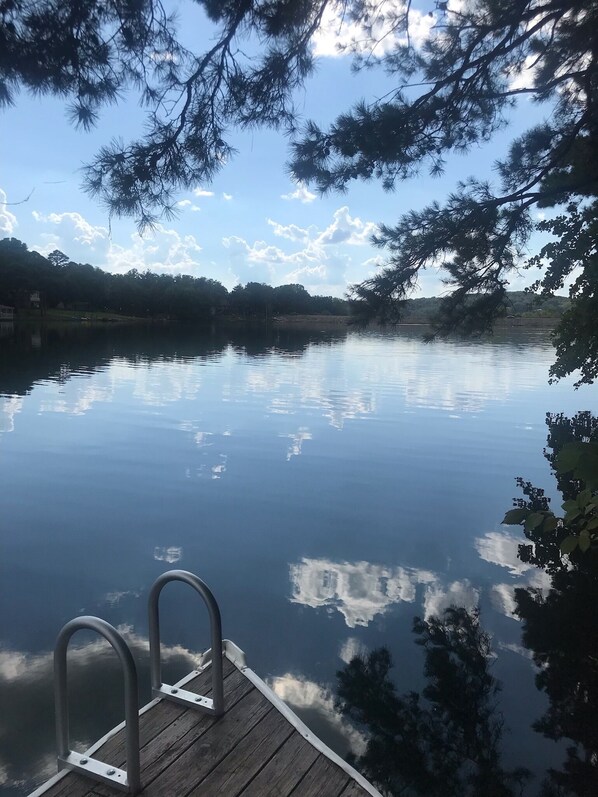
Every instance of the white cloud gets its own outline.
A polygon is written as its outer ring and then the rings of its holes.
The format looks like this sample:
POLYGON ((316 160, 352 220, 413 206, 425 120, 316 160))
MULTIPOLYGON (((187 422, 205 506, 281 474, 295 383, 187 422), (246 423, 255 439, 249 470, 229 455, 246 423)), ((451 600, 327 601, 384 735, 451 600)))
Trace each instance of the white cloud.
POLYGON ((182 557, 182 548, 178 546, 170 546, 166 547, 160 546, 156 546, 154 549, 153 558, 158 561, 164 561, 171 564, 180 561, 182 557))
POLYGON ((6 202, 7 197, 5 192, 0 188, 0 233, 7 235, 11 235, 18 224, 16 216, 12 212, 7 209, 6 202))
POLYGON ((288 201, 297 200, 304 204, 310 203, 316 199, 316 194, 309 191, 303 183, 299 182, 297 185, 296 190, 287 194, 281 195, 281 198, 288 201))
POLYGON ((478 604, 479 600, 479 590, 475 589, 466 578, 461 581, 456 581, 445 587, 438 583, 429 585, 426 589, 424 599, 424 612, 426 620, 432 616, 440 616, 446 608, 455 607, 464 608, 468 611, 472 611, 478 604))
POLYGON ((367 655, 367 647, 356 638, 357 637, 349 636, 340 647, 339 654, 340 659, 348 665, 352 659, 356 657, 363 657, 367 655))
POLYGON ((182 235, 175 230, 159 225, 156 230, 143 236, 133 233, 130 237, 131 244, 127 247, 112 243, 105 255, 105 268, 116 273, 123 273, 134 268, 141 270, 150 269, 154 271, 173 274, 197 274, 203 269, 198 257, 202 248, 193 235, 182 235))
POLYGON ((378 615, 384 614, 392 604, 415 601, 417 584, 429 584, 436 580, 434 574, 428 571, 400 567, 392 568, 363 561, 355 562, 334 562, 330 560, 303 558, 299 564, 290 566, 290 578, 293 590, 291 601, 314 608, 327 607, 337 610, 342 614, 348 627, 366 626, 378 615))
POLYGON ((359 755, 365 753, 366 742, 361 733, 352 725, 336 710, 332 691, 328 688, 309 680, 302 676, 287 673, 281 676, 268 678, 268 684, 272 690, 279 698, 299 712, 303 711, 316 712, 321 720, 329 729, 341 734, 352 751, 359 755))
POLYGON ((521 561, 518 556, 518 550, 519 546, 523 541, 519 536, 506 532, 489 532, 482 537, 478 538, 474 541, 474 545, 480 556, 484 560, 505 568, 513 575, 520 575, 533 567, 521 561))
POLYGON ((533 87, 537 71, 537 56, 531 55, 526 57, 518 69, 508 74, 509 84, 509 89, 514 90, 523 89, 533 87))
POLYGON ((193 190, 193 194, 197 197, 210 197, 214 196, 214 192, 199 187, 193 190))
POLYGON ((23 396, 14 394, 0 397, 0 434, 13 432, 15 427, 15 416, 21 412, 23 407, 23 396))
POLYGON ((278 436, 290 439, 290 443, 288 447, 286 459, 290 461, 293 456, 300 456, 302 452, 302 446, 304 441, 312 439, 312 434, 307 427, 300 427, 295 433, 281 434, 278 436))
POLYGON ((222 195, 224 200, 229 201, 233 199, 233 195, 225 192, 223 192, 222 195))
MULTIPOLYGON (((371 4, 372 15, 370 20, 371 30, 367 30, 365 25, 360 21, 351 21, 346 18, 344 2, 329 3, 324 14, 322 22, 312 39, 314 55, 325 57, 339 57, 348 52, 356 52, 362 54, 371 54, 375 57, 379 57, 393 49, 398 45, 408 43, 404 29, 395 26, 396 16, 405 12, 406 4, 401 0, 388 0, 383 4, 371 4)), ((412 44, 419 48, 430 36, 432 29, 436 22, 436 16, 410 8, 409 13, 409 36, 412 44)))
POLYGON ((34 219, 38 222, 51 224, 58 227, 64 227, 68 232, 70 238, 76 242, 88 247, 92 247, 96 244, 104 241, 108 241, 109 237, 108 229, 102 226, 94 226, 89 222, 80 214, 76 212, 52 213, 45 215, 34 210, 32 213, 34 219))
POLYGON ((178 202, 177 201, 177 206, 181 208, 185 208, 190 206, 193 204, 191 200, 187 199, 185 199, 178 202))
POLYGON ((322 285, 334 286, 332 293, 341 294, 346 287, 346 275, 351 263, 350 255, 340 250, 342 246, 358 246, 367 245, 372 234, 377 228, 376 223, 351 216, 347 205, 334 212, 332 222, 324 230, 315 225, 301 227, 293 223, 284 224, 268 217, 267 223, 276 237, 303 247, 290 252, 282 248, 262 240, 251 244, 238 236, 223 237, 222 243, 229 251, 232 262, 231 268, 240 282, 257 279, 278 284, 297 282, 304 284, 308 290, 320 291, 322 285), (260 264, 265 268, 257 269, 255 264, 260 264))
POLYGON ((343 206, 334 212, 333 221, 318 237, 316 242, 321 245, 346 243, 352 245, 362 245, 366 244, 377 229, 377 225, 373 222, 362 222, 360 218, 356 217, 351 217, 348 206, 343 206))
POLYGON ((309 229, 302 228, 294 224, 284 225, 269 218, 267 220, 267 224, 273 228, 274 235, 290 240, 294 242, 306 243, 309 241, 310 233, 309 229))

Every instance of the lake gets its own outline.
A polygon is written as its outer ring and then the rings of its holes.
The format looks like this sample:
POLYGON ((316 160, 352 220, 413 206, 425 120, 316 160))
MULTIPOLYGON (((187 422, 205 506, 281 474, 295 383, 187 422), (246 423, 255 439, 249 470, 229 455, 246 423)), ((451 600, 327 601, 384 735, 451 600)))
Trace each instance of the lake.
MULTIPOLYGON (((413 617, 432 618, 451 605, 480 610, 480 625, 492 636, 492 674, 504 685, 496 703, 506 722, 500 746, 505 767, 526 766, 534 774, 523 793, 536 795, 542 772, 562 765, 566 748, 531 728, 547 709, 546 696, 535 686, 536 669, 514 613, 514 587, 550 588, 548 573, 517 559, 520 529, 499 522, 520 493, 514 477, 521 476, 546 490, 558 512, 559 498, 543 451, 547 434, 545 414, 596 408, 597 388, 547 383, 553 352, 546 332, 510 330, 483 341, 423 343, 419 327, 396 332, 270 329, 199 330, 185 327, 127 327, 6 330, 0 340, 0 795, 22 795, 55 771, 51 649, 60 626, 78 614, 96 614, 124 629, 139 662, 144 702, 149 698, 146 605, 148 588, 159 573, 174 567, 194 571, 210 585, 221 605, 224 633, 245 651, 250 666, 336 751, 363 750, 363 737, 334 708, 336 672, 355 656, 386 645, 394 661, 393 677, 399 693, 424 688, 424 651, 412 634, 413 617)), ((103 644, 81 632, 72 642, 69 673, 73 700, 72 736, 81 746, 92 742, 123 718, 119 668, 103 644)), ((167 680, 193 669, 194 653, 209 647, 206 613, 191 590, 178 583, 165 589, 161 606, 167 680)))

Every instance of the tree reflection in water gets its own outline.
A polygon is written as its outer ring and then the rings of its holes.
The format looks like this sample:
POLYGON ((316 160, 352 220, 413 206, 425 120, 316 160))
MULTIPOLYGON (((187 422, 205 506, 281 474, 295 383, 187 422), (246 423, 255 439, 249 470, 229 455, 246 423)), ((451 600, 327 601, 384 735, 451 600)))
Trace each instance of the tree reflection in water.
MULTIPOLYGON (((530 544, 520 545, 519 558, 546 571, 552 579, 548 594, 533 588, 516 589, 516 613, 522 621, 523 640, 537 666, 536 685, 549 699, 549 709, 532 726, 550 740, 569 742, 562 769, 549 769, 539 787, 532 785, 527 769, 506 770, 501 764, 501 742, 504 725, 498 702, 501 686, 491 672, 492 652, 489 635, 481 627, 478 613, 455 607, 425 621, 415 617, 413 627, 417 643, 424 648, 426 685, 422 691, 399 695, 390 675, 392 660, 387 648, 379 648, 363 658, 357 657, 338 673, 337 708, 368 734, 366 752, 352 762, 386 794, 434 797, 507 797, 522 794, 544 797, 596 797, 598 791, 598 553, 594 544, 585 554, 578 549, 564 559, 559 545, 569 532, 559 523, 551 532, 541 528, 523 530, 530 544)), ((569 419, 561 415, 547 415, 549 434, 546 456, 554 470, 555 458, 562 446, 573 441, 598 441, 598 419, 585 411, 569 419)), ((547 510, 549 502, 542 490, 518 478, 525 497, 517 501, 518 506, 536 511, 547 510)), ((587 487, 584 483, 556 471, 558 488, 564 500, 570 500, 587 487)))
MULTIPOLYGON (((531 650, 538 669, 535 685, 548 696, 549 709, 534 725, 535 730, 556 741, 565 739, 569 744, 562 770, 551 769, 543 785, 542 797, 577 795, 581 797, 595 797, 598 793, 598 554, 594 544, 585 554, 576 548, 566 560, 560 556, 559 545, 568 532, 559 526, 550 533, 537 529, 523 530, 530 543, 520 547, 520 558, 545 569, 551 576, 551 588, 547 596, 532 588, 515 590, 516 612, 523 624, 523 644, 531 650)), ((549 428, 548 447, 545 454, 556 476, 559 491, 564 501, 573 499, 588 486, 568 473, 558 473, 554 467, 556 457, 564 445, 573 442, 598 442, 598 419, 588 412, 580 412, 571 419, 561 415, 547 415, 547 423, 549 428)), ((533 501, 547 501, 541 492, 527 483, 522 483, 527 500, 523 505, 530 509, 533 501)))
POLYGON ((353 763, 387 795, 420 795, 428 797, 476 796, 503 797, 519 794, 528 774, 526 770, 507 771, 501 766, 500 744, 504 722, 495 702, 501 686, 490 670, 492 652, 489 635, 481 628, 477 611, 469 612, 462 608, 448 608, 442 616, 423 620, 415 618, 413 628, 417 643, 425 649, 425 673, 428 683, 421 693, 409 692, 399 696, 389 674, 392 664, 389 651, 385 648, 376 649, 365 658, 354 658, 338 675, 338 709, 369 734, 366 752, 353 763))

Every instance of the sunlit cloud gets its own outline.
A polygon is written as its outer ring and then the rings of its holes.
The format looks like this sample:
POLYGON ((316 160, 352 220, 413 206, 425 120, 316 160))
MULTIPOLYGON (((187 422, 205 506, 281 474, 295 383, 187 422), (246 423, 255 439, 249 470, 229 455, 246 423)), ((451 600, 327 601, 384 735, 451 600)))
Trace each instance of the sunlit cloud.
POLYGON ((342 293, 346 287, 348 271, 352 264, 350 250, 356 246, 367 245, 377 228, 376 223, 351 216, 348 206, 343 206, 334 212, 331 223, 325 227, 314 225, 302 227, 293 223, 283 224, 271 218, 267 218, 267 224, 276 238, 283 239, 278 246, 266 240, 257 240, 251 243, 238 236, 233 235, 222 238, 222 245, 228 250, 231 261, 231 268, 240 282, 253 281, 267 281, 274 285, 297 282, 306 286, 309 290, 321 291, 320 285, 334 286, 333 293, 342 293), (290 252, 288 241, 295 245, 290 252))
POLYGON ((446 609, 451 607, 464 608, 468 611, 472 611, 479 604, 479 590, 473 587, 467 578, 445 586, 439 583, 433 583, 426 587, 424 598, 424 614, 426 619, 435 616, 440 616, 446 609))
POLYGON ((154 549, 153 558, 158 561, 163 561, 171 564, 180 561, 182 557, 182 547, 178 546, 169 546, 165 547, 161 546, 156 546, 154 549))
POLYGON ((39 413, 63 413, 71 415, 84 415, 97 403, 111 403, 114 398, 114 390, 112 385, 101 385, 90 383, 81 385, 76 382, 72 387, 70 395, 65 395, 65 391, 61 385, 48 386, 49 396, 40 402, 39 413), (54 397, 50 396, 53 392, 58 394, 54 397))
POLYGON ((132 269, 145 270, 151 265, 152 270, 164 273, 179 274, 184 273, 200 275, 203 270, 199 255, 203 248, 192 234, 182 235, 176 230, 158 225, 154 231, 142 236, 137 233, 130 235, 130 246, 111 245, 105 256, 108 270, 115 273, 123 273, 132 269))
POLYGON ((364 222, 357 217, 351 217, 348 206, 343 206, 334 212, 333 221, 316 239, 316 243, 322 245, 338 244, 345 243, 351 245, 362 245, 368 242, 371 237, 379 227, 373 222, 364 222))
POLYGON ((227 461, 228 457, 224 454, 219 454, 219 462, 211 467, 211 477, 214 481, 214 479, 220 479, 227 469, 227 461))
POLYGON ((518 555, 519 546, 522 542, 521 538, 508 532, 493 532, 487 533, 474 541, 474 545, 481 558, 486 561, 507 569, 513 575, 520 575, 530 569, 532 565, 522 562, 518 555))
POLYGON ((337 611, 343 616, 348 627, 367 626, 378 615, 384 614, 391 605, 401 602, 414 603, 417 584, 429 584, 437 579, 430 571, 399 567, 393 568, 362 561, 356 562, 334 562, 330 560, 303 558, 298 564, 290 566, 290 578, 292 589, 291 602, 315 608, 326 608, 337 611))
POLYGON ((106 593, 103 600, 110 606, 116 606, 128 598, 138 599, 141 595, 141 591, 127 590, 117 590, 106 593))
POLYGON ((286 194, 282 194, 281 198, 285 200, 291 201, 295 200, 305 204, 311 203, 317 198, 315 193, 310 192, 306 186, 300 182, 295 185, 297 186, 295 190, 286 194))
POLYGON ((345 738, 352 752, 359 755, 365 751, 366 742, 364 737, 355 727, 345 720, 335 707, 334 702, 334 695, 330 689, 304 677, 287 673, 280 676, 269 678, 267 682, 271 689, 278 697, 297 711, 316 712, 320 720, 345 738))
MULTIPOLYGON (((404 28, 395 26, 396 16, 406 12, 407 4, 401 0, 390 0, 383 4, 371 4, 371 13, 368 26, 365 21, 348 19, 344 2, 330 3, 325 10, 322 22, 312 39, 313 52, 316 56, 327 57, 339 57, 348 53, 370 54, 374 57, 379 57, 399 46, 407 43, 407 37, 404 28)), ((414 46, 421 47, 430 36, 437 19, 435 14, 422 12, 409 6, 409 39, 414 46)))
POLYGON ((277 222, 271 219, 267 219, 267 224, 272 227, 274 235, 296 242, 303 243, 307 243, 310 238, 310 231, 294 224, 284 225, 277 222))
POLYGON ((7 197, 6 193, 0 188, 0 232, 8 236, 12 235, 17 225, 18 225, 17 218, 7 207, 6 203, 7 197))
POLYGON ((0 434, 13 432, 15 427, 15 416, 22 411, 24 399, 23 396, 13 395, 7 396, 0 396, 0 434))
POLYGON ((286 459, 290 461, 292 457, 299 456, 302 452, 302 446, 304 441, 312 439, 312 435, 307 427, 300 427, 296 432, 287 434, 280 434, 279 436, 291 439, 288 447, 286 459))
POLYGON ((214 196, 214 192, 209 190, 204 189, 200 187, 193 189, 193 194, 197 197, 212 197, 214 196))
POLYGON ((109 233, 106 227, 91 224, 79 212, 71 212, 43 214, 37 211, 32 211, 32 216, 37 222, 50 224, 56 226, 62 226, 66 229, 69 236, 73 241, 86 246, 92 246, 100 242, 108 241, 109 237, 109 233))
POLYGON ((364 657, 367 653, 367 647, 355 637, 349 636, 341 645, 339 651, 339 657, 344 663, 349 664, 351 660, 357 657, 364 657))
POLYGON ((527 575, 524 581, 513 583, 500 583, 492 586, 490 592, 490 596, 492 604, 497 611, 505 616, 515 620, 519 620, 516 610, 515 590, 519 588, 533 588, 543 594, 547 594, 551 588, 552 584, 551 577, 544 571, 533 568, 527 575))

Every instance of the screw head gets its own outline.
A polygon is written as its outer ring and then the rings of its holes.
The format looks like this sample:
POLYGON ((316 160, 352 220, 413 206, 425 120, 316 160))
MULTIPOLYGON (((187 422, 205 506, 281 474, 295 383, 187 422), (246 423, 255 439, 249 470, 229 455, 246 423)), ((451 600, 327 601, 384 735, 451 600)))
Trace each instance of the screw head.
POLYGON ((85 765, 88 761, 88 759, 84 757, 82 758, 81 758, 79 763, 83 765, 85 765))
POLYGON ((107 770, 107 775, 111 776, 115 774, 115 769, 111 769, 113 768, 107 770))
POLYGON ((171 688, 171 693, 174 694, 176 694, 178 691, 178 689, 174 688, 172 690, 171 688))

